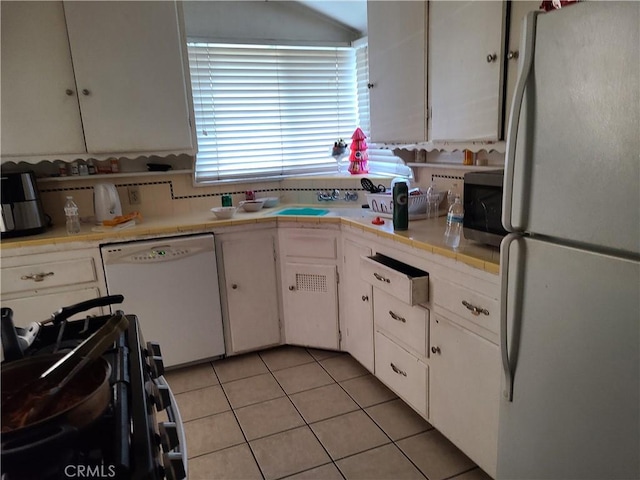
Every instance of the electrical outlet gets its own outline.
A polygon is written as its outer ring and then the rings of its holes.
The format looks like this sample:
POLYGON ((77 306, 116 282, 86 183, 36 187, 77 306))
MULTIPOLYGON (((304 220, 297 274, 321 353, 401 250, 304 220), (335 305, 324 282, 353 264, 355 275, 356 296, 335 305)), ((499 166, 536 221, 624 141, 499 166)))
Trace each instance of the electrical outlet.
POLYGON ((129 201, 130 205, 139 205, 141 202, 139 187, 136 185, 132 186, 128 186, 128 193, 129 201))

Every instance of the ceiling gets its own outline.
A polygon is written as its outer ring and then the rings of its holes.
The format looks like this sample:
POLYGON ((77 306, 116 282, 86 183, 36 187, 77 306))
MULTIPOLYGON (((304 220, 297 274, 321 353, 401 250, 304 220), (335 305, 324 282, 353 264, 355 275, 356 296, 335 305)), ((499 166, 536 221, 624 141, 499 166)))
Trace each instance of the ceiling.
POLYGON ((351 29, 361 33, 363 36, 367 34, 367 0, 298 0, 299 3, 334 20, 335 21, 351 29))

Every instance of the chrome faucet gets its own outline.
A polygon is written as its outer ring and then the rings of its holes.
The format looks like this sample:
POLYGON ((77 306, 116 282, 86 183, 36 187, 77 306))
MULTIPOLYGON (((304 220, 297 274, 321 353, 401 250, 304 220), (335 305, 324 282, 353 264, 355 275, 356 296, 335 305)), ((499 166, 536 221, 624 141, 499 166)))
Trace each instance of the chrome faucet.
POLYGON ((340 192, 338 189, 335 189, 330 192, 324 191, 318 191, 317 193, 317 197, 318 201, 334 201, 339 200, 340 192))

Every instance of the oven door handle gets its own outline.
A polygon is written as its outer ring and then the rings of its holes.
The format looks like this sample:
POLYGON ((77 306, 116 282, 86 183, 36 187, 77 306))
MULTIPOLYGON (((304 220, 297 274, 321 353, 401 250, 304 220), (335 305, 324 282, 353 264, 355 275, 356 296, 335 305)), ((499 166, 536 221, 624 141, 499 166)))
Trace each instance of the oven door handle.
POLYGON ((166 409, 167 415, 170 421, 175 423, 178 435, 179 443, 178 450, 182 458, 185 474, 185 478, 188 478, 188 464, 187 445, 183 421, 174 395, 169 385, 164 376, 159 376, 156 380, 160 386, 166 386, 169 393, 170 400, 170 404, 166 409))

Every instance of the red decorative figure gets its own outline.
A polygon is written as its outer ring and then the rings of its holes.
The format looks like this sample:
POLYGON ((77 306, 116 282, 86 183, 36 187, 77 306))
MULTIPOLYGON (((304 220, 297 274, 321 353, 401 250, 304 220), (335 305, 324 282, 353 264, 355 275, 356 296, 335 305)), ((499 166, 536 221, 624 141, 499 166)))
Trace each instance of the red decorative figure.
POLYGON ((348 170, 352 175, 368 173, 368 158, 366 136, 362 130, 358 127, 354 132, 351 138, 353 140, 350 146, 351 153, 349 157, 350 164, 348 170))

